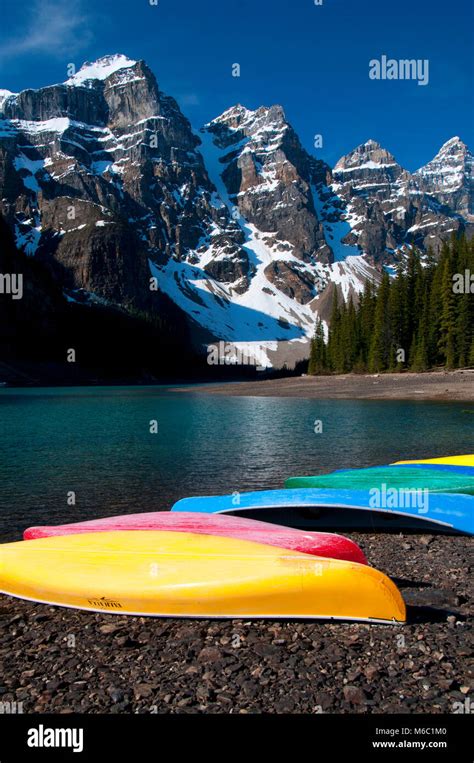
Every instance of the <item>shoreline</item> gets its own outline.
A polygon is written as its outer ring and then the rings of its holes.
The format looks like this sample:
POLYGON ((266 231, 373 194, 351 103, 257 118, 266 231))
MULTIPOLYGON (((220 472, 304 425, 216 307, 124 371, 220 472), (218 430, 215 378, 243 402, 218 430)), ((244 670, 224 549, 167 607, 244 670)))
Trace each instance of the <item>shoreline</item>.
POLYGON ((219 383, 182 388, 171 388, 172 391, 199 394, 235 396, 308 398, 323 399, 396 400, 423 400, 455 402, 461 401, 474 402, 474 369, 462 369, 453 371, 434 371, 422 373, 395 373, 358 375, 354 374, 327 376, 311 376, 289 377, 266 380, 219 383))
POLYGON ((420 373, 412 372, 369 374, 352 374, 320 376, 289 376, 273 378, 247 379, 184 379, 117 377, 108 379, 58 376, 34 378, 22 372, 22 380, 18 373, 5 380, 5 374, 1 374, 4 365, 0 360, 0 390, 53 388, 116 387, 165 387, 172 392, 214 395, 258 397, 282 397, 308 399, 336 399, 421 401, 474 402, 474 368, 457 369, 453 371, 439 370, 420 373))

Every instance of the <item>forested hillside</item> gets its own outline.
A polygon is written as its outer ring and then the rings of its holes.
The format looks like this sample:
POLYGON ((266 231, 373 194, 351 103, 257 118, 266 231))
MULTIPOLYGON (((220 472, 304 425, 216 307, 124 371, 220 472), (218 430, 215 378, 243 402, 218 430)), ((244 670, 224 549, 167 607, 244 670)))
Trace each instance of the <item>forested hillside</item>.
POLYGON ((326 343, 322 322, 318 320, 312 345, 308 371, 311 374, 332 373, 400 371, 404 370, 423 371, 441 365, 451 369, 474 365, 474 241, 468 242, 465 236, 453 237, 450 243, 444 245, 439 259, 435 260, 430 252, 423 257, 413 249, 406 262, 399 265, 395 278, 385 273, 378 290, 368 281, 358 304, 354 304, 351 298, 345 303, 335 289, 328 337, 326 343))

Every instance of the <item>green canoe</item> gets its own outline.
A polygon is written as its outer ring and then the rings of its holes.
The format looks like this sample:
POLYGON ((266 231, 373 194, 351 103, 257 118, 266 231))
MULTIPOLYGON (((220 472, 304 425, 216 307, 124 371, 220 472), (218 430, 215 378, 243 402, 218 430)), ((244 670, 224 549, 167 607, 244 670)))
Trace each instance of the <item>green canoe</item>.
POLYGON ((474 494, 474 476, 433 469, 425 469, 421 470, 416 468, 391 466, 375 467, 338 471, 323 475, 313 476, 291 477, 285 481, 285 488, 308 488, 364 490, 379 488, 383 485, 388 489, 427 490, 431 492, 450 493, 461 493, 474 494))

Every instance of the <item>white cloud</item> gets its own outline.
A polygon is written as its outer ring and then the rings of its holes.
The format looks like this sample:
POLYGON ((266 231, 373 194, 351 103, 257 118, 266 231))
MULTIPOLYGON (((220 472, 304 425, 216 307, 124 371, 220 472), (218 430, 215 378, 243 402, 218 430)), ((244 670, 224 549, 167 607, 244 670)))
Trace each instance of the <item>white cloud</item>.
POLYGON ((13 35, 0 44, 0 60, 6 58, 10 59, 27 54, 45 54, 56 57, 71 56, 90 42, 92 34, 88 25, 88 18, 81 5, 81 0, 37 0, 29 6, 27 20, 18 33, 13 35))

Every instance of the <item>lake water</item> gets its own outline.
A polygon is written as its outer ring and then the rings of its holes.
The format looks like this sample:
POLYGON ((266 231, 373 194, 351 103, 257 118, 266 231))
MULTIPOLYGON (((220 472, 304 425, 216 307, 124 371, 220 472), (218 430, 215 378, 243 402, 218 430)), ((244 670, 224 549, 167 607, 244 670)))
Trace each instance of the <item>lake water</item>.
POLYGON ((474 420, 470 403, 401 402, 209 396, 154 387, 138 387, 11 389, 0 390, 0 536, 2 540, 19 538, 23 529, 31 524, 71 522, 119 513, 166 509, 184 496, 282 487, 286 476, 319 473, 338 468, 388 463, 397 459, 472 452, 474 420), (315 434, 314 421, 321 420, 324 432, 315 434), (149 433, 151 421, 158 421, 158 434, 149 433), (68 505, 68 491, 75 491, 75 505, 68 505))

